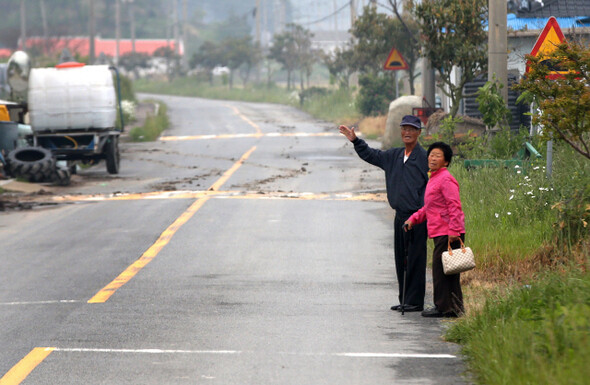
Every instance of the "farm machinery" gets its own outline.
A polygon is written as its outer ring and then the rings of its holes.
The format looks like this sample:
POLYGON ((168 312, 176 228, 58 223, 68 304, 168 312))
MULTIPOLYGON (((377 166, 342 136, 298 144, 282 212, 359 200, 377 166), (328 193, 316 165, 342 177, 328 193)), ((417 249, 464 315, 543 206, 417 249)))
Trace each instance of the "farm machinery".
POLYGON ((118 174, 120 163, 119 140, 123 127, 123 116, 119 107, 121 128, 116 128, 117 108, 117 98, 120 106, 120 86, 115 90, 113 72, 119 85, 119 74, 115 67, 103 65, 87 65, 75 62, 66 62, 51 68, 31 68, 28 54, 17 50, 8 62, 5 77, 10 88, 11 101, 0 101, 0 159, 7 175, 33 182, 50 182, 61 185, 69 185, 71 174, 76 172, 78 164, 94 164, 102 160, 106 162, 106 171, 110 174, 118 174))

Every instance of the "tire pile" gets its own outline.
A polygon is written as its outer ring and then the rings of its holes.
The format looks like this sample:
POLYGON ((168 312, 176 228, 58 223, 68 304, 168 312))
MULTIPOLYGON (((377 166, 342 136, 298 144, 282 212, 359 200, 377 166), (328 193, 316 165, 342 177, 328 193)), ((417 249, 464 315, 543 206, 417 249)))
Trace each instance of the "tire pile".
POLYGON ((51 182, 60 185, 68 185, 70 182, 70 171, 56 167, 56 162, 50 150, 40 147, 24 147, 15 149, 8 153, 6 160, 9 172, 16 178, 21 178, 33 183, 46 182, 51 182))

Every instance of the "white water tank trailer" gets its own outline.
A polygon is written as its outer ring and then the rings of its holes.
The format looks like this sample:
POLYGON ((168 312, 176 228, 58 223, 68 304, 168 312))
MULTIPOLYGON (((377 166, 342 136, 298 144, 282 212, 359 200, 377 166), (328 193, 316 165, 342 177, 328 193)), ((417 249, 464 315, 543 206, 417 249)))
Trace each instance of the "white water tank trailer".
POLYGON ((76 63, 72 66, 67 66, 59 68, 34 68, 30 70, 28 89, 28 106, 31 126, 34 132, 51 132, 77 130, 112 130, 115 126, 117 110, 115 106, 117 102, 112 73, 107 65, 82 65, 76 63))

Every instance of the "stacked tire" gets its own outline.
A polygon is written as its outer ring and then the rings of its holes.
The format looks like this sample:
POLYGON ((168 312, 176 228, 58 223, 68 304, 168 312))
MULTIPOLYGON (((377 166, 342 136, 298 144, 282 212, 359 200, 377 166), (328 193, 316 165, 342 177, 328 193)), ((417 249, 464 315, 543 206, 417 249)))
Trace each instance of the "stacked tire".
POLYGON ((14 177, 24 179, 33 182, 37 182, 50 181, 56 168, 55 159, 50 150, 39 147, 22 147, 11 151, 7 156, 7 163, 9 171, 14 177))

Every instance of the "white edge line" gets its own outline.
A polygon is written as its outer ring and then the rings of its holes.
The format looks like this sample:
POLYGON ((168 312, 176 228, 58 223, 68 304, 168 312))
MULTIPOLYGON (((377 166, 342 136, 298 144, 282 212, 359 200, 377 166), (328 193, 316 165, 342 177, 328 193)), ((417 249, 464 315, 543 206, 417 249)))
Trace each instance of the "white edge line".
MULTIPOLYGON (((176 350, 154 349, 112 349, 90 348, 55 348, 54 352, 68 352, 91 353, 120 353, 143 354, 226 354, 230 355, 246 353, 244 351, 232 350, 176 350)), ((417 358, 440 359, 453 359, 457 356, 446 354, 415 354, 393 353, 327 353, 307 353, 285 352, 278 352, 274 354, 282 354, 308 356, 331 356, 357 358, 417 358)))
POLYGON ((59 304, 80 303, 86 301, 76 300, 50 300, 46 301, 40 301, 18 302, 10 302, 0 303, 0 306, 6 306, 27 305, 59 304))
POLYGON ((456 356, 447 354, 415 354, 393 353, 336 353, 335 356, 351 357, 364 358, 452 358, 456 358, 456 356))
POLYGON ((229 350, 175 350, 153 349, 109 349, 87 348, 55 348, 54 351, 59 352, 80 352, 103 353, 123 353, 146 354, 238 354, 242 353, 241 351, 229 350))

